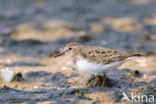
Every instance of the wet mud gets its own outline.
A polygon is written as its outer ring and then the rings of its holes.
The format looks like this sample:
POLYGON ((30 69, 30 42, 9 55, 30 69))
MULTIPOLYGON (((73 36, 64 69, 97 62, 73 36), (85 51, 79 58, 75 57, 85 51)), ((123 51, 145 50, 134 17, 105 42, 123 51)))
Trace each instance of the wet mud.
MULTIPOLYGON (((21 0, 1 0, 0 3, 0 70, 6 68, 13 71, 17 71, 21 73, 17 77, 17 79, 11 82, 7 83, 0 76, 0 104, 76 104, 81 104, 85 103, 90 104, 112 104, 131 103, 127 101, 122 101, 124 91, 130 98, 131 92, 149 96, 152 95, 156 97, 156 41, 156 1, 154 0, 108 0, 65 0, 21 0), (71 59, 65 56, 57 58, 52 57, 59 52, 66 44, 71 42, 77 42, 86 45, 93 45, 106 47, 121 50, 125 50, 144 54, 144 56, 125 63, 118 68, 106 72, 107 78, 104 88, 100 86, 103 79, 101 76, 97 87, 92 87, 92 85, 95 81, 95 77, 85 73, 80 72, 71 68, 71 59), (89 81, 89 85, 85 84, 89 81)), ((149 103, 144 101, 140 103, 149 103)))

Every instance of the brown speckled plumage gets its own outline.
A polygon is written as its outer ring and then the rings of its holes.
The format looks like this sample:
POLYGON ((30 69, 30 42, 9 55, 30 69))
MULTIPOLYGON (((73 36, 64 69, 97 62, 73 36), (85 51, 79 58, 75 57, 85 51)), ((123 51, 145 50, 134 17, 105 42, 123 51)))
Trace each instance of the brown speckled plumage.
POLYGON ((67 47, 69 48, 72 47, 70 48, 74 47, 76 48, 73 48, 72 52, 73 54, 73 61, 76 63, 78 59, 79 61, 80 57, 87 59, 91 62, 106 64, 110 64, 116 62, 124 60, 130 57, 137 56, 141 56, 141 54, 133 53, 134 52, 120 51, 116 50, 102 47, 92 46, 83 46, 79 44, 75 43, 71 43, 66 46, 67 47))
POLYGON ((56 57, 60 56, 65 54, 71 57, 72 59, 74 69, 75 68, 82 72, 93 74, 96 76, 96 80, 93 86, 96 86, 99 81, 99 79, 98 75, 101 75, 103 72, 103 81, 101 86, 104 87, 105 83, 107 78, 105 72, 109 70, 107 69, 112 69, 117 67, 124 63, 125 62, 129 60, 133 59, 133 57, 137 56, 141 56, 140 54, 129 52, 124 51, 120 51, 112 49, 102 47, 94 46, 84 46, 80 44, 74 43, 69 43, 60 54, 56 55, 56 57))
POLYGON ((119 61, 125 60, 127 58, 135 56, 141 56, 140 54, 132 53, 133 52, 119 51, 107 48, 102 47, 88 46, 81 46, 80 49, 80 54, 85 58, 91 61, 92 62, 99 63, 108 64, 119 61))

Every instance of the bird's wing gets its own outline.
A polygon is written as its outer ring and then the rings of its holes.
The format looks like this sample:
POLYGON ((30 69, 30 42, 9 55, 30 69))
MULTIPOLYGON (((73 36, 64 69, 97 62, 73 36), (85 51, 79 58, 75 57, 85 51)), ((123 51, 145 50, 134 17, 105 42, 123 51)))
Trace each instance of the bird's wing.
POLYGON ((81 48, 81 55, 85 58, 92 62, 98 63, 109 64, 119 61, 125 60, 126 59, 130 57, 136 56, 140 56, 140 54, 132 53, 133 52, 120 51, 114 50, 107 48, 99 47, 89 46, 85 46, 85 48, 84 46, 82 50, 81 48))

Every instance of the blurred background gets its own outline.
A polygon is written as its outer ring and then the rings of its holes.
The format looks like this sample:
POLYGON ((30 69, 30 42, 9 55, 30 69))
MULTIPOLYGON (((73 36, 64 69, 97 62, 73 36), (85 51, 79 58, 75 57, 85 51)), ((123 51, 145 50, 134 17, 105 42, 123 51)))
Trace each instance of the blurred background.
MULTIPOLYGON (((120 69, 127 68, 128 71, 112 71, 109 76, 115 83, 111 85, 113 92, 119 91, 122 87, 126 89, 130 87, 137 88, 144 85, 148 86, 148 82, 155 84, 152 79, 156 78, 156 74, 150 74, 155 73, 156 67, 156 0, 0 0, 0 68, 3 69, 8 68, 9 70, 21 72, 22 75, 18 81, 7 83, 0 79, 1 86, 0 93, 0 102, 7 102, 11 103, 13 102, 17 103, 20 94, 23 95, 21 102, 34 102, 47 101, 61 98, 63 99, 55 102, 58 103, 65 101, 66 97, 68 94, 72 96, 74 100, 72 103, 86 99, 92 99, 91 101, 96 101, 96 97, 106 95, 101 95, 97 93, 97 89, 83 89, 83 94, 89 91, 95 95, 85 95, 90 97, 82 99, 81 92, 76 92, 79 89, 67 90, 61 90, 57 89, 58 93, 53 90, 46 90, 46 94, 39 90, 36 92, 31 92, 22 93, 23 90, 31 90, 51 88, 56 88, 65 89, 74 86, 83 87, 82 85, 83 80, 87 80, 83 77, 79 77, 79 73, 69 71, 65 70, 71 68, 64 67, 65 63, 69 64, 67 58, 63 56, 53 60, 53 56, 62 48, 67 44, 71 42, 77 42, 86 45, 93 45, 106 47, 120 50, 124 50, 146 54, 144 58, 129 62, 121 66, 120 69), (140 79, 134 81, 143 81, 130 85, 129 78, 126 73, 132 73, 136 70, 137 73, 142 73, 140 79), (7 100, 2 91, 6 91, 10 95, 7 100), (54 99, 51 99, 53 92, 57 93, 54 99), (39 96, 37 98, 30 94, 34 93, 39 96), (14 89, 20 90, 16 94, 14 89), (28 94, 31 97, 24 97, 28 94), (124 76, 124 78, 120 78, 119 76, 124 76), (60 94, 65 95, 63 98, 60 94), (77 97, 80 93, 81 97, 77 97), (47 97, 47 100, 42 94, 47 97), (115 84, 119 83, 119 85, 115 84)), ((116 93, 115 97, 112 98, 119 100, 119 93, 116 93)), ((143 92, 148 92, 153 90, 147 89, 143 92)), ((103 102, 103 97, 98 99, 103 102)), ((104 92, 101 88, 98 90, 104 92)), ((111 98, 108 102, 113 100, 111 98)))
POLYGON ((23 55, 35 55, 48 54, 70 42, 77 42, 85 44, 94 45, 99 45, 121 50, 125 50, 134 51, 144 52, 155 51, 156 47, 156 1, 154 0, 98 0, 87 0, 83 1, 79 0, 16 0, 12 1, 8 0, 0 0, 0 23, 1 54, 17 53, 23 55))

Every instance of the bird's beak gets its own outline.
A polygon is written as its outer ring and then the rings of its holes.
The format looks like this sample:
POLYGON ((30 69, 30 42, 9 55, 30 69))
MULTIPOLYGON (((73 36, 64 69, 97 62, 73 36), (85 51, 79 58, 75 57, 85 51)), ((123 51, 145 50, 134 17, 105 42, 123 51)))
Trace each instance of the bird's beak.
POLYGON ((62 54, 63 56, 65 52, 62 52, 54 56, 55 58, 61 56, 62 54))

